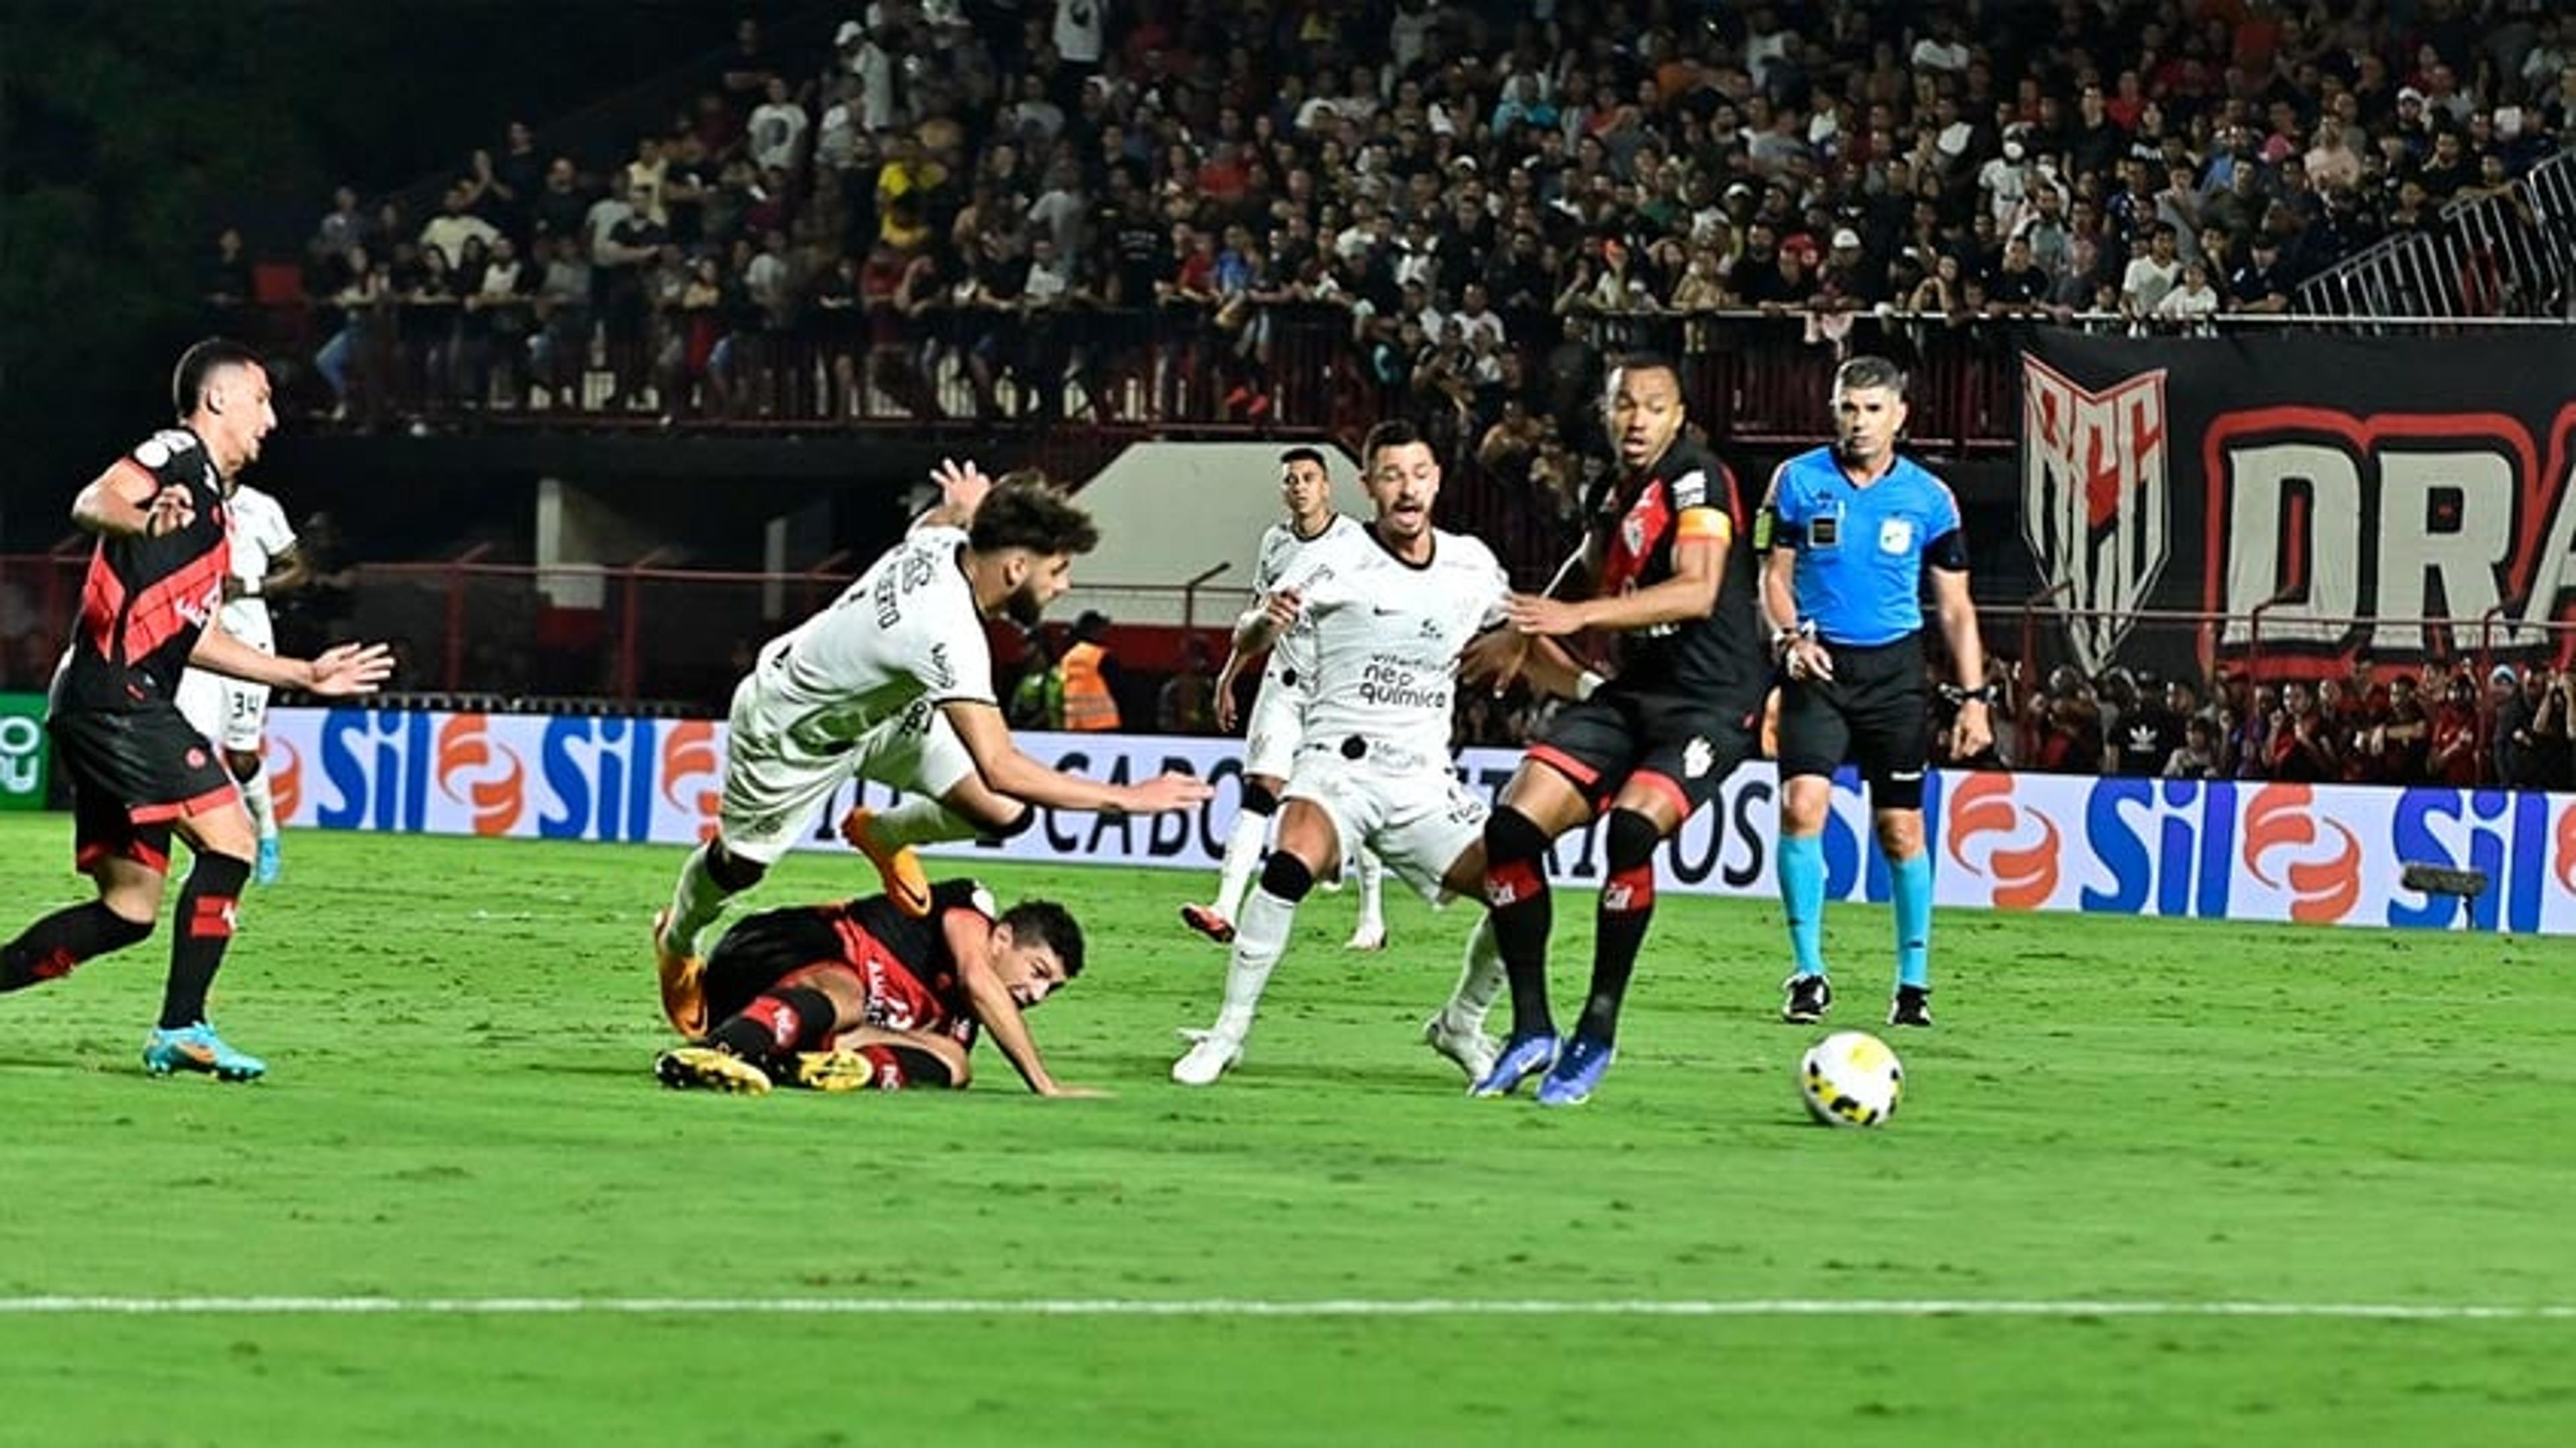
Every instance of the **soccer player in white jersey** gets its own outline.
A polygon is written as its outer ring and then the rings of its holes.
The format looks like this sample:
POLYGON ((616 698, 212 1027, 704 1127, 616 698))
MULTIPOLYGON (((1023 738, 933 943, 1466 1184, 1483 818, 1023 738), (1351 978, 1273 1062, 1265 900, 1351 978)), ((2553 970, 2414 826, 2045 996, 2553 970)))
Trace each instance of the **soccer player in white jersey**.
MULTIPOLYGON (((1240 646, 1255 652, 1304 619, 1314 631, 1316 677, 1278 821, 1277 840, 1238 924, 1221 1013, 1171 1070, 1175 1082, 1209 1085, 1239 1060, 1262 992, 1284 949, 1299 901, 1356 848, 1374 848, 1393 872, 1435 903, 1452 895, 1483 899, 1485 802, 1468 792, 1454 773, 1449 741, 1461 654, 1474 638, 1504 622, 1510 584, 1493 553, 1476 538, 1434 529, 1429 520, 1441 477, 1436 454, 1409 423, 1388 421, 1373 428, 1362 451, 1365 482, 1375 505, 1375 522, 1358 533, 1306 554, 1238 633, 1240 646)), ((1489 922, 1480 919, 1469 940, 1462 975, 1448 1002, 1425 1024, 1423 1039, 1475 1081, 1491 1067, 1495 1046, 1481 1026, 1505 977, 1489 922)), ((1533 653, 1528 677, 1535 686, 1573 694, 1586 683, 1556 654, 1533 653)))
MULTIPOLYGON (((284 509, 274 497, 250 485, 227 480, 227 536, 231 566, 223 582, 218 621, 224 632, 264 654, 275 654, 275 636, 267 600, 299 588, 311 577, 284 509)), ((265 721, 271 691, 267 685, 192 667, 183 673, 175 701, 186 720, 216 746, 239 788, 256 832, 255 882, 275 884, 282 870, 279 830, 269 781, 263 769, 265 721)))
MULTIPOLYGON (((1259 862, 1279 805, 1279 795, 1303 734, 1303 715, 1311 694, 1315 666, 1312 624, 1301 618, 1273 642, 1247 724, 1240 807, 1224 847, 1218 894, 1210 905, 1185 904, 1179 913, 1187 927, 1222 945, 1235 939, 1235 919, 1259 862)), ((1289 517, 1265 531, 1257 553, 1252 605, 1237 622, 1237 639, 1214 685, 1218 728, 1230 731, 1237 725, 1234 684, 1241 671, 1259 653, 1240 646, 1244 627, 1259 616, 1265 598, 1294 570, 1300 558, 1364 532, 1364 524, 1332 509, 1330 476, 1324 455, 1313 447, 1297 447, 1281 455, 1281 495, 1289 517)), ((1381 866, 1374 854, 1364 851, 1356 858, 1361 894, 1359 919, 1347 949, 1378 950, 1386 945, 1381 866)))
MULTIPOLYGON (((842 823, 842 834, 870 856, 898 908, 918 917, 931 908, 930 886, 910 846, 934 840, 1009 835, 1031 823, 1031 805, 1078 811, 1164 813, 1194 806, 1210 793, 1196 777, 1169 773, 1134 786, 1102 784, 1047 768, 1017 749, 995 699, 984 617, 1006 613, 1027 626, 1068 587, 1071 559, 1096 545, 1097 531, 1087 514, 1035 473, 1017 473, 991 484, 974 467, 945 464, 935 475, 947 499, 822 612, 765 645, 732 699, 716 833, 684 863, 669 907, 656 918, 653 941, 664 1009, 676 1029, 694 1040, 708 1026, 697 940, 731 896, 753 885, 810 825, 816 810, 847 780, 863 776, 917 796, 888 811, 854 810, 842 823)), ((995 1039, 1016 1061, 1030 1057, 997 1018, 995 1039)))

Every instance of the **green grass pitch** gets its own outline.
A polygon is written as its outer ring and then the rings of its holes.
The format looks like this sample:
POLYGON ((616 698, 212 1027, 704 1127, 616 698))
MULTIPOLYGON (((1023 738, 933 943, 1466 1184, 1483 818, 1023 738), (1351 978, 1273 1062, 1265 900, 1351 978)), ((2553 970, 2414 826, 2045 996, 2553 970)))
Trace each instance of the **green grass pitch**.
MULTIPOLYGON (((1396 901, 1390 954, 1345 955, 1349 896, 1312 901, 1241 1070, 1203 1093, 1167 1084, 1174 1029, 1212 1016, 1223 958, 1173 921, 1194 874, 987 867, 999 894, 1064 898, 1091 929, 1091 971, 1033 1019, 1057 1073, 1112 1100, 1036 1102, 988 1047, 978 1088, 958 1096, 723 1098, 661 1091, 647 1069, 662 1040, 642 934, 679 858, 665 849, 295 833, 282 887, 254 892, 214 1007, 227 1036, 273 1065, 256 1087, 144 1079, 136 1055, 157 1000, 168 936, 0 1004, 0 1443, 1481 1443, 1503 1438, 1619 1443, 2558 1442, 2576 1415, 2576 1149, 2557 1113, 2576 1099, 2576 983, 2566 942, 1944 912, 1935 942, 1940 1029, 1901 1037, 1909 1099, 1888 1130, 1838 1133, 1805 1124, 1790 1069, 1813 1032, 1777 1024, 1778 911, 1762 902, 1667 901, 1641 966, 1617 1069, 1584 1110, 1471 1100, 1414 1033, 1449 985, 1467 919, 1396 901), (179 1298, 384 1299, 400 1311, 60 1311, 56 1296, 166 1307, 179 1298), (931 1298, 1107 1303, 1093 1315, 775 1311, 931 1298), (1678 1315, 1392 1311, 1433 1301, 1653 1304, 1678 1315), (1758 1303, 1959 1303, 1948 1313, 1792 1312, 1758 1303), (1261 1316, 1240 1305, 1350 1303, 1338 1316, 1261 1316), (2326 1315, 2351 1304, 2426 1308, 2418 1319, 2326 1315), (586 1303, 579 1311, 494 1311, 497 1298, 586 1303), (1175 1301, 1238 1305, 1185 1316, 1132 1315, 1175 1301), (1999 1315, 1991 1304, 2114 1304, 1999 1315)), ((0 931, 79 897, 64 816, 0 820, 0 931)), ((1884 912, 1838 906, 1827 925, 1845 1025, 1874 1025, 1887 976, 1884 912)), ((753 898, 772 905, 865 888, 856 858, 796 857, 753 898)), ((1556 997, 1569 1013, 1582 982, 1590 897, 1560 898, 1556 997)))

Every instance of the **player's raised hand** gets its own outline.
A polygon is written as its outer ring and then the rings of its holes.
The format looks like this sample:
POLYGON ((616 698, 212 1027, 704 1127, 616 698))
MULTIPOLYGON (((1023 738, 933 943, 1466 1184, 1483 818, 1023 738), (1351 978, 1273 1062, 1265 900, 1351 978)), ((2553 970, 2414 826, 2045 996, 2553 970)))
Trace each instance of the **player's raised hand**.
POLYGON ((931 478, 940 489, 944 503, 970 516, 994 484, 972 460, 962 463, 946 458, 932 471, 931 478))
POLYGON ((1521 634, 1534 637, 1561 637, 1577 632, 1585 626, 1578 606, 1563 601, 1536 595, 1513 594, 1508 602, 1508 614, 1514 629, 1521 634))
POLYGON ((337 644, 311 661, 311 679, 307 687, 309 692, 322 697, 349 697, 373 693, 392 672, 395 662, 387 644, 337 644))
POLYGON ((143 532, 146 537, 155 538, 167 536, 191 526, 195 520, 196 512, 191 495, 184 486, 172 485, 161 489, 156 493, 146 511, 143 532))
POLYGON ((1125 788, 1126 808, 1129 813, 1152 814, 1175 812, 1190 808, 1212 797, 1213 790, 1204 780, 1192 775, 1168 772, 1154 778, 1125 788))
POLYGON ((1470 641, 1460 654, 1460 678, 1463 683, 1473 684, 1490 681, 1493 692, 1498 696, 1508 691, 1525 667, 1531 647, 1530 638, 1511 628, 1497 627, 1488 630, 1470 641))

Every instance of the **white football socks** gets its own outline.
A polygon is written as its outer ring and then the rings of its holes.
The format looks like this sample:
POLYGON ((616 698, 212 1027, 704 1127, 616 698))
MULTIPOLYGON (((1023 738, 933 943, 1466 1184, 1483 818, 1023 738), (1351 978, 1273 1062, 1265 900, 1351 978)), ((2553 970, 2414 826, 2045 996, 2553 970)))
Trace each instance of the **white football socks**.
POLYGON ((701 843, 684 862, 671 904, 667 940, 683 954, 697 954, 696 941, 701 932, 720 914, 728 894, 714 878, 708 864, 713 844, 701 843))
POLYGON ((1370 849, 1362 848, 1357 853, 1356 874, 1361 895, 1357 922, 1359 930, 1364 932, 1373 930, 1383 935, 1385 922, 1383 896, 1385 868, 1378 856, 1370 849))
POLYGON ((1210 908, 1229 921, 1235 921, 1255 873, 1261 865, 1267 840, 1274 816, 1239 809, 1229 830, 1222 859, 1219 888, 1210 908))
POLYGON ((1455 1028, 1469 1032, 1480 1031, 1508 978, 1490 914, 1481 914, 1466 944, 1461 975, 1448 1002, 1443 1006, 1443 1014, 1455 1028))
POLYGON ((934 796, 913 796, 894 806, 872 813, 868 835, 883 850, 890 851, 907 846, 976 838, 981 832, 972 822, 950 810, 934 796))
POLYGON ((245 806, 255 826, 257 837, 261 839, 277 838, 279 831, 276 819, 269 773, 264 767, 238 785, 245 806))
POLYGON ((1290 934, 1297 906, 1264 889, 1254 889, 1245 906, 1232 947, 1223 1002, 1213 1033, 1239 1042, 1248 1032, 1269 977, 1281 957, 1290 934))

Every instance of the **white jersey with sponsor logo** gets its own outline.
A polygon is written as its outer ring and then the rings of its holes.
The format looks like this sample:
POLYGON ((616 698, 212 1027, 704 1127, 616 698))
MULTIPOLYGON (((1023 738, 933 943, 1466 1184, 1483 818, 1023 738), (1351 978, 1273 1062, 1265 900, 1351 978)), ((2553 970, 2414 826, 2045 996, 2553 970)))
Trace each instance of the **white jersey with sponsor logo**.
MULTIPOLYGON (((1266 530, 1259 544, 1253 586, 1258 604, 1297 571, 1302 559, 1366 534, 1365 524, 1347 515, 1336 513, 1319 533, 1310 538, 1299 538, 1292 523, 1284 520, 1266 530)), ((1263 681, 1302 686, 1310 682, 1316 664, 1313 623, 1304 615, 1273 643, 1263 681)))
MULTIPOLYGON (((231 577, 256 586, 273 570, 276 560, 294 548, 297 540, 283 508, 273 496, 246 484, 236 484, 226 503, 231 577)), ((274 650, 274 632, 266 599, 246 593, 222 605, 218 616, 221 628, 230 635, 263 651, 274 650)))
POLYGON ((750 682, 759 722, 776 737, 809 754, 839 753, 919 700, 932 706, 952 700, 994 703, 988 642, 959 556, 968 539, 963 529, 934 526, 917 529, 852 584, 833 604, 764 647, 750 682))
POLYGON ((1397 559, 1365 527, 1329 548, 1311 551, 1284 584, 1299 589, 1316 646, 1315 680, 1304 720, 1307 748, 1329 747, 1400 770, 1448 762, 1459 654, 1475 636, 1502 620, 1509 586, 1504 570, 1486 544, 1470 536, 1435 530, 1432 558, 1419 566, 1397 559))

